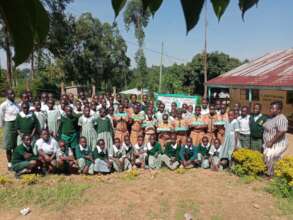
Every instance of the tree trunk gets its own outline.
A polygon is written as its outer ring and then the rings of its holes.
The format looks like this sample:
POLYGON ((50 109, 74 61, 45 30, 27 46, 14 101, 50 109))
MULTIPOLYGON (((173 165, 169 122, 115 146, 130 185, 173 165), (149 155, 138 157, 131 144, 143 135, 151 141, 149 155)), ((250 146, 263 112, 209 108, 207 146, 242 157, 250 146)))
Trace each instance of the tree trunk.
POLYGON ((34 51, 32 51, 31 58, 31 79, 33 80, 35 76, 35 72, 34 57, 34 51))
POLYGON ((8 85, 11 89, 12 85, 12 53, 10 47, 10 43, 8 33, 8 31, 6 27, 3 29, 5 30, 4 49, 6 54, 7 68, 7 72, 6 77, 8 85))

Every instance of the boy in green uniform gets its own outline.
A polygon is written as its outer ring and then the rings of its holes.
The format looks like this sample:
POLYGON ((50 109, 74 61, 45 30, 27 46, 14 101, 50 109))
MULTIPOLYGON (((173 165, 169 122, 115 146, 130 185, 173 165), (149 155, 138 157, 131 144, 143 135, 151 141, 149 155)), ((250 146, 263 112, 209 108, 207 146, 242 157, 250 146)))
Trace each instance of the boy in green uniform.
POLYGON ((148 164, 149 168, 154 169, 159 169, 161 166, 161 161, 160 156, 162 153, 161 147, 159 143, 155 141, 157 140, 153 134, 150 138, 150 140, 146 147, 146 151, 148 156, 148 164))
POLYGON ((65 143, 69 145, 69 146, 73 151, 74 152, 75 147, 79 144, 77 143, 78 135, 78 118, 72 113, 72 109, 70 106, 66 106, 65 109, 65 115, 63 115, 61 116, 60 131, 60 135, 61 139, 65 141, 65 143))
POLYGON ((79 170, 80 173, 85 174, 90 174, 90 175, 94 174, 94 162, 91 148, 87 145, 87 141, 85 137, 80 137, 79 142, 79 147, 78 145, 75 149, 76 158, 78 162, 79 170))
POLYGON ((181 165, 184 168, 192 168, 199 165, 200 163, 200 161, 198 159, 198 148, 194 147, 192 143, 192 138, 188 137, 186 143, 186 145, 182 146, 179 153, 179 157, 181 165))
POLYGON ((201 163, 201 167, 205 169, 209 168, 209 155, 210 145, 209 140, 207 136, 204 136, 202 139, 201 145, 200 143, 198 146, 198 158, 201 163))
POLYGON ((251 141, 251 146, 250 146, 252 150, 260 151, 261 152, 262 151, 263 139, 263 135, 264 129, 263 124, 266 122, 267 118, 265 115, 261 114, 261 105, 260 103, 256 103, 253 107, 253 113, 250 117, 250 129, 251 135, 250 133, 251 141))
POLYGON ((172 133, 171 135, 171 139, 170 141, 166 143, 165 147, 164 154, 161 155, 161 159, 162 163, 166 165, 169 169, 174 170, 181 164, 178 162, 179 158, 180 147, 178 143, 177 145, 177 137, 175 133, 172 133))
POLYGON ((38 158, 38 157, 33 154, 33 150, 31 145, 32 141, 32 139, 29 134, 24 134, 22 140, 22 144, 16 147, 13 153, 12 158, 12 167, 15 172, 16 172, 16 176, 20 176, 22 174, 26 173, 30 173, 36 171, 38 166, 40 165, 38 158))

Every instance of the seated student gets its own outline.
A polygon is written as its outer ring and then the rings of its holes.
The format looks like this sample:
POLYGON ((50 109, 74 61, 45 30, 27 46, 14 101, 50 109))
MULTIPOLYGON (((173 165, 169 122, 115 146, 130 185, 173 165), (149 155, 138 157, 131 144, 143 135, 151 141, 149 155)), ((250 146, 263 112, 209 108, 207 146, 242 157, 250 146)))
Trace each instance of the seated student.
POLYGON ((188 137, 186 141, 186 145, 182 146, 179 153, 179 157, 181 165, 184 168, 191 168, 196 167, 200 165, 200 161, 198 159, 198 149, 194 146, 193 146, 192 142, 192 138, 188 137))
POLYGON ((119 138, 115 138, 114 140, 113 151, 113 155, 109 155, 109 159, 113 161, 113 167, 115 171, 120 172, 133 168, 129 160, 126 156, 126 149, 124 148, 123 147, 119 138))
POLYGON ((57 164, 56 159, 56 155, 58 147, 58 143, 54 138, 50 136, 49 131, 45 129, 43 129, 41 133, 41 138, 38 139, 35 144, 35 149, 38 154, 43 165, 43 168, 45 172, 53 173, 55 170, 57 164))
POLYGON ((29 134, 25 134, 22 138, 22 144, 16 147, 17 148, 13 151, 12 158, 12 167, 15 172, 16 172, 16 176, 20 176, 21 174, 34 172, 40 164, 38 157, 33 154, 33 150, 31 145, 32 141, 32 139, 29 134))
POLYGON ((180 146, 177 142, 177 137, 175 133, 174 132, 171 136, 170 141, 166 144, 164 152, 161 156, 161 159, 162 163, 166 165, 169 169, 174 170, 181 164, 178 162, 179 158, 180 146))
POLYGON ((148 164, 149 168, 154 169, 159 169, 161 166, 161 161, 160 156, 162 152, 161 148, 160 143, 157 142, 155 137, 153 134, 150 138, 150 140, 146 147, 147 157, 148 155, 148 164))
POLYGON ((75 149, 75 153, 79 168, 79 172, 83 174, 94 174, 94 166, 92 153, 92 149, 87 145, 87 141, 85 137, 84 138, 83 136, 79 138, 79 144, 75 149))
POLYGON ((112 161, 109 160, 109 152, 107 147, 106 149, 105 143, 103 139, 99 139, 97 142, 97 144, 93 151, 94 166, 94 171, 98 173, 107 174, 105 173, 110 173, 113 165, 112 161))
POLYGON ((69 148, 63 140, 58 141, 59 147, 57 150, 56 156, 57 162, 57 168, 58 170, 67 174, 74 173, 75 169, 77 166, 76 162, 74 158, 74 155, 71 149, 72 148, 69 148))
POLYGON ((210 148, 209 153, 210 157, 209 160, 211 169, 215 171, 222 170, 223 170, 224 167, 227 166, 228 162, 227 159, 221 159, 221 154, 222 148, 220 140, 217 137, 214 141, 213 145, 210 148))
POLYGON ((134 149, 130 139, 130 136, 126 135, 124 138, 124 142, 122 146, 126 153, 126 158, 128 158, 128 160, 132 163, 134 159, 133 160, 134 156, 133 155, 134 149))
POLYGON ((134 158, 134 166, 136 167, 145 168, 145 161, 147 154, 145 150, 146 146, 144 143, 144 139, 142 135, 141 135, 139 136, 138 137, 137 144, 134 145, 134 154, 133 152, 134 158))
POLYGON ((201 145, 200 143, 198 146, 198 158, 200 162, 201 160, 201 167, 205 169, 209 168, 209 155, 210 145, 209 140, 207 136, 204 136, 202 139, 201 145))

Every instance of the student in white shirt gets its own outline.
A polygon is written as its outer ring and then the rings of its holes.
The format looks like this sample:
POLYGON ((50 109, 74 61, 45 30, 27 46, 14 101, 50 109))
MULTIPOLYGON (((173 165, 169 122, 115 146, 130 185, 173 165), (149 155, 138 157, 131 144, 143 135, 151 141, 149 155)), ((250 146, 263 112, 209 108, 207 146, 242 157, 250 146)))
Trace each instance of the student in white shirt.
POLYGON ((209 108, 207 99, 202 99, 201 111, 201 115, 208 115, 209 113, 209 108))
POLYGON ((0 127, 4 127, 4 147, 6 151, 6 155, 8 163, 8 170, 11 170, 12 168, 11 162, 12 152, 16 147, 17 145, 17 134, 18 136, 16 125, 16 117, 20 110, 18 105, 15 102, 15 94, 13 90, 9 88, 6 92, 6 99, 0 106, 0 127))
POLYGON ((239 141, 240 147, 250 148, 250 116, 248 113, 248 108, 247 106, 243 106, 241 109, 241 114, 237 119, 237 120, 239 124, 239 141))
POLYGON ((57 164, 56 159, 56 154, 58 150, 58 143, 54 138, 50 136, 49 131, 45 129, 43 129, 41 133, 41 138, 36 141, 35 145, 35 149, 40 157, 40 159, 43 164, 43 168, 46 169, 47 172, 52 173, 54 172, 57 164))

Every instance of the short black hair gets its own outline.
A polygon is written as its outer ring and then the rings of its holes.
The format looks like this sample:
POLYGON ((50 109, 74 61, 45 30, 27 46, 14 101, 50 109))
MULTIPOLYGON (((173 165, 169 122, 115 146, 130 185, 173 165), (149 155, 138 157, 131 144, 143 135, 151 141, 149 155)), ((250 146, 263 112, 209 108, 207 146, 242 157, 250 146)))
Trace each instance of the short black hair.
POLYGON ((271 106, 276 105, 280 111, 281 110, 283 109, 283 105, 282 101, 276 100, 278 101, 275 101, 271 102, 271 106))

